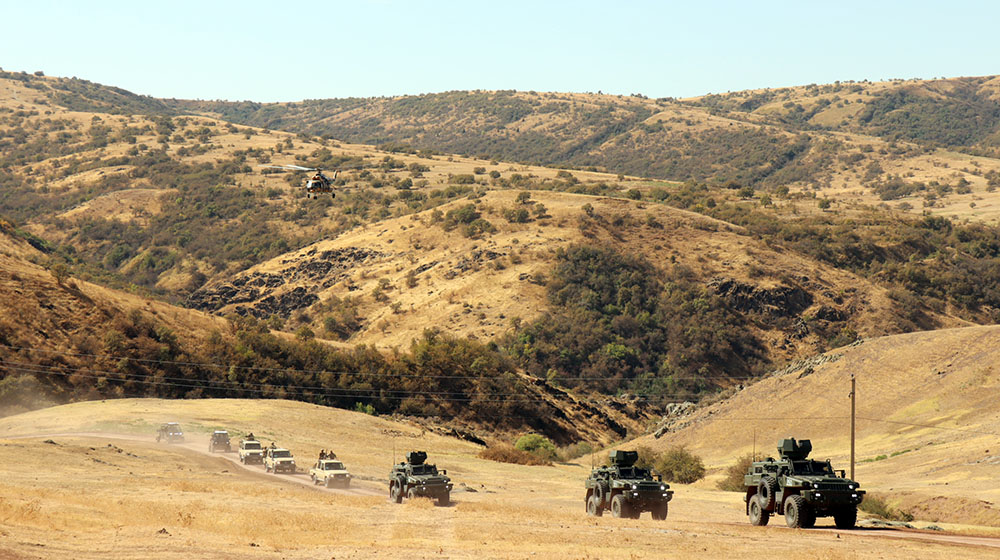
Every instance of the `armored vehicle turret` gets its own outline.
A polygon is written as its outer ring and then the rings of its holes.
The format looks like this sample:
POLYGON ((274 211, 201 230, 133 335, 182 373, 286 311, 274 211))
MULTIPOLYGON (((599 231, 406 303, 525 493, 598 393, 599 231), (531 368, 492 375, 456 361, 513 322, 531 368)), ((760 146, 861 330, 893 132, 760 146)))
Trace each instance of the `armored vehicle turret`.
POLYGON ((661 520, 666 519, 668 512, 668 502, 672 499, 673 493, 668 484, 663 483, 659 474, 655 478, 649 470, 634 466, 638 459, 638 453, 634 451, 623 451, 617 450, 610 453, 609 457, 611 465, 593 469, 585 484, 586 489, 585 506, 588 515, 601 516, 605 510, 610 509, 614 517, 638 519, 643 511, 650 511, 654 519, 661 520))
POLYGON ((411 500, 420 497, 427 497, 437 500, 437 504, 443 506, 448 504, 450 500, 450 492, 453 487, 446 470, 438 471, 435 465, 426 463, 427 453, 422 451, 414 451, 406 454, 406 461, 393 465, 389 478, 389 496, 395 503, 402 503, 404 496, 411 500))
POLYGON ((843 470, 834 471, 829 461, 820 461, 807 459, 812 447, 810 440, 798 440, 789 437, 778 442, 779 459, 770 458, 752 463, 744 479, 746 511, 752 525, 762 526, 767 524, 772 514, 785 515, 786 523, 789 527, 809 528, 815 526, 817 517, 833 516, 837 528, 844 529, 854 528, 856 522, 858 505, 862 502, 865 492, 859 489, 859 484, 847 478, 843 470))

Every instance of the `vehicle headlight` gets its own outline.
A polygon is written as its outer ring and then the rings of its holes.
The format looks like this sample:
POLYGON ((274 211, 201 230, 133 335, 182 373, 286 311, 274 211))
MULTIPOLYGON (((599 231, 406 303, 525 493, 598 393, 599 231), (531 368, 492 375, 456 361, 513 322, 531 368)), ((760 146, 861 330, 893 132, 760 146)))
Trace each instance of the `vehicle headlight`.
POLYGON ((660 490, 663 491, 666 489, 665 485, 662 485, 661 483, 660 490))
POLYGON ((813 488, 818 489, 820 486, 821 485, 817 482, 815 482, 812 484, 813 488))
POLYGON ((855 485, 852 484, 848 486, 849 490, 853 490, 855 489, 855 485))
POLYGON ((637 485, 636 484, 632 484, 631 487, 633 490, 637 489, 637 485))

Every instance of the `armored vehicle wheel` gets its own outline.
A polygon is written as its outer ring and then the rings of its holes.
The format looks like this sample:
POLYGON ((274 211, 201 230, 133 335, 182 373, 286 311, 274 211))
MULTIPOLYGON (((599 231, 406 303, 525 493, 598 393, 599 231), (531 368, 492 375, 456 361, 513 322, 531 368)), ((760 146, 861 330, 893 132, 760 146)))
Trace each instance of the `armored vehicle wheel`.
POLYGON ((446 492, 437 498, 437 505, 442 507, 449 505, 450 501, 450 493, 446 492))
POLYGON ((762 477, 758 485, 757 494, 761 506, 764 511, 773 511, 775 506, 775 499, 777 488, 777 481, 773 476, 767 475, 762 477))
POLYGON ((396 503, 401 503, 403 499, 403 495, 401 487, 397 484, 390 484, 390 499, 396 503))
POLYGON ((611 502, 611 509, 613 517, 618 518, 630 518, 632 513, 631 509, 625 500, 623 495, 619 494, 614 496, 611 502))
POLYGON ((855 527, 857 519, 857 506, 851 506, 841 509, 834 513, 835 526, 839 529, 852 529, 855 527))
POLYGON ((407 492, 406 496, 408 500, 413 500, 417 498, 418 497, 417 493, 415 489, 411 488, 407 492))
POLYGON ((603 508, 597 497, 592 495, 587 501, 586 507, 588 515, 592 516, 601 517, 603 514, 603 508))
POLYGON ((765 526, 769 523, 770 513, 763 510, 759 500, 755 497, 751 497, 749 507, 749 519, 752 526, 765 526))
POLYGON ((784 508, 786 521, 787 526, 791 528, 806 528, 811 517, 815 524, 815 516, 811 513, 810 507, 801 495, 791 495, 785 502, 784 508))
POLYGON ((668 515, 668 503, 665 502, 658 506, 654 506, 652 510, 652 518, 655 520, 665 520, 668 515))

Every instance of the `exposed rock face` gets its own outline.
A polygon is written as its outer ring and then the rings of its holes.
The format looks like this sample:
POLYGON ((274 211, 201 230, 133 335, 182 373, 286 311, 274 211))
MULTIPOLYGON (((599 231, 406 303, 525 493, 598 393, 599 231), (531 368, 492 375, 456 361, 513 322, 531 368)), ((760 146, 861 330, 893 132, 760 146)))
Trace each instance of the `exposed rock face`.
POLYGON ((231 305, 231 310, 241 315, 251 315, 258 318, 265 318, 274 315, 287 318, 296 310, 310 306, 319 299, 318 292, 346 278, 350 270, 387 255, 374 250, 357 247, 346 248, 319 252, 314 248, 298 256, 284 260, 280 263, 287 266, 277 273, 263 272, 249 272, 241 274, 228 282, 204 287, 192 293, 187 302, 189 307, 205 311, 217 312, 231 305))
POLYGON ((776 317, 793 317, 798 315, 813 304, 813 296, 808 292, 798 287, 780 286, 769 289, 764 289, 750 284, 742 283, 733 279, 717 278, 709 282, 708 286, 724 299, 735 309, 742 312, 752 312, 764 314, 776 317))

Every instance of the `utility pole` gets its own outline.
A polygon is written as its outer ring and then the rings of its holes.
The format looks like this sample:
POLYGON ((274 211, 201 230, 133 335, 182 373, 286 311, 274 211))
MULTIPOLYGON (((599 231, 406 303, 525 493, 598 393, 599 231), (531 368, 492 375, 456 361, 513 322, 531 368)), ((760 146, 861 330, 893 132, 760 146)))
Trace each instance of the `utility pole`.
POLYGON ((855 375, 852 371, 851 378, 851 390, 850 394, 851 402, 851 415, 850 466, 850 479, 855 481, 855 428, 856 406, 856 380, 855 375))

